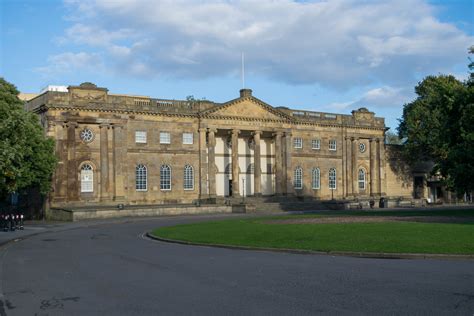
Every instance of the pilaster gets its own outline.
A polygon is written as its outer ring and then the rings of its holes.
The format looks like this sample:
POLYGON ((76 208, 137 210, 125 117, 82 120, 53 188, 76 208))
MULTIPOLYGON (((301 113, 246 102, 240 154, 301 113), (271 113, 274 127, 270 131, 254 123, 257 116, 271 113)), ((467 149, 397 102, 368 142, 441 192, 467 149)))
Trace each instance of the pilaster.
POLYGON ((100 132, 100 200, 110 200, 110 195, 109 188, 110 190, 109 173, 109 168, 108 145, 108 130, 110 126, 109 124, 99 124, 100 132))
POLYGON ((275 143, 275 194, 277 195, 281 195, 282 193, 282 177, 283 173, 282 154, 282 132, 279 131, 273 134, 275 143))
POLYGON ((67 130, 67 193, 68 201, 77 201, 79 197, 78 186, 78 174, 76 156, 76 140, 75 135, 77 126, 78 126, 77 122, 66 122, 67 130))
POLYGON ((208 128, 208 163, 209 185, 209 196, 211 197, 215 197, 216 195, 216 181, 215 148, 216 143, 215 138, 215 134, 218 130, 210 128, 209 130, 208 128))
POLYGON ((232 189, 232 196, 235 197, 239 197, 240 195, 239 186, 240 188, 239 181, 239 166, 238 145, 238 136, 240 133, 240 131, 236 129, 233 129, 231 133, 232 135, 232 189))
POLYGON ((261 131, 255 131, 254 133, 253 131, 254 144, 255 142, 254 151, 254 195, 257 196, 261 196, 261 162, 260 141, 261 131))
POLYGON ((208 175, 208 167, 206 145, 206 138, 207 128, 199 128, 199 165, 200 163, 199 170, 199 176, 200 180, 199 185, 199 195, 201 199, 207 198, 209 194, 208 175))

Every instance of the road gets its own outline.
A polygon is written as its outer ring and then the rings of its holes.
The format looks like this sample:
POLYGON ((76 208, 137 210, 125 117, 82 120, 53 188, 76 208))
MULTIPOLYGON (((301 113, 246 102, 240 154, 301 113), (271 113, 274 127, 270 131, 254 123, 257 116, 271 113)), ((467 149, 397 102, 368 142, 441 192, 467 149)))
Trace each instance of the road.
POLYGON ((210 216, 146 218, 96 223, 66 225, 3 246, 0 250, 0 315, 221 315, 226 314, 253 315, 367 314, 474 315, 474 260, 429 260, 375 259, 320 255, 304 255, 284 253, 236 250, 165 243, 144 238, 143 233, 159 226, 208 220, 210 216))

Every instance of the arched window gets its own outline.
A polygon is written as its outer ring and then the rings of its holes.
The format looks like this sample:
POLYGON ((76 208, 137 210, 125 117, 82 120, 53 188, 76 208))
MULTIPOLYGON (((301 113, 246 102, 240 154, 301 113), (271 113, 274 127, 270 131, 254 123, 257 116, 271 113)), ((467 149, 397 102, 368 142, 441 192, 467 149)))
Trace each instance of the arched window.
POLYGON ((365 170, 361 168, 358 173, 358 185, 360 190, 365 190, 366 186, 366 174, 365 170))
POLYGON ((254 165, 255 164, 251 163, 247 166, 247 172, 245 173, 250 174, 254 174, 254 165))
POLYGON ((184 190, 193 190, 194 188, 194 176, 193 167, 190 165, 185 165, 184 168, 184 180, 183 184, 184 190))
POLYGON ((81 192, 86 193, 93 192, 93 169, 91 165, 89 164, 84 164, 81 169, 81 192))
POLYGON ((301 189, 303 188, 302 177, 302 169, 301 167, 297 167, 294 172, 294 188, 297 189, 301 189))
POLYGON ((136 166, 136 190, 139 191, 146 191, 147 189, 147 169, 145 165, 141 164, 140 164, 136 166))
POLYGON ((314 168, 312 171, 312 188, 315 189, 320 189, 320 169, 318 168, 314 168))
POLYGON ((330 168, 332 169, 329 169, 328 177, 329 183, 329 189, 334 190, 336 189, 336 169, 334 168, 330 168))
POLYGON ((226 165, 224 172, 226 175, 230 175, 232 172, 231 167, 232 169, 232 165, 230 163, 226 165))
POLYGON ((171 190, 171 167, 168 165, 162 165, 160 168, 160 190, 171 190))

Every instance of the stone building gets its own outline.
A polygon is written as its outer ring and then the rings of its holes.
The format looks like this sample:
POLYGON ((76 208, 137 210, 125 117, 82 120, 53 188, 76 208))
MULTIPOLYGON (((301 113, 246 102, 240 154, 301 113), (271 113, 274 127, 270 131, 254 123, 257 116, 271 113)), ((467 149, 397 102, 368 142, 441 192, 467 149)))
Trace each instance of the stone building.
POLYGON ((110 94, 106 88, 100 88, 90 82, 77 86, 69 86, 67 92, 47 91, 26 102, 26 109, 38 113, 47 134, 56 140, 56 150, 59 161, 55 174, 50 201, 52 207, 95 205, 145 205, 194 203, 199 200, 211 202, 240 197, 294 196, 317 200, 347 200, 376 198, 384 196, 413 197, 413 179, 399 176, 396 168, 391 167, 384 141, 385 127, 384 119, 361 107, 350 115, 294 110, 284 107, 274 107, 253 96, 251 89, 241 89, 239 97, 224 103, 205 101, 183 101, 156 99, 147 97, 110 94))

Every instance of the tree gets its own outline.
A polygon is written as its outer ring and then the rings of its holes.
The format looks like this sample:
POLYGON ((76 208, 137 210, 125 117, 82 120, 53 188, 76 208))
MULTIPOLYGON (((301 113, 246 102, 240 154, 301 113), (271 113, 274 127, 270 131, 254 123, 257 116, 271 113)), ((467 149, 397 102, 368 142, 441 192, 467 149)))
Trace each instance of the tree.
POLYGON ((9 193, 15 192, 28 187, 38 186, 42 194, 46 194, 50 190, 51 177, 56 165, 57 160, 54 154, 54 140, 44 136, 43 130, 36 115, 23 109, 23 103, 18 97, 19 93, 15 86, 7 82, 4 78, 0 78, 0 196, 4 196, 9 193))
MULTIPOLYGON (((472 62, 469 66, 471 73, 470 79, 462 83, 453 76, 441 75, 427 77, 415 87, 415 91, 418 96, 413 102, 404 105, 403 115, 398 128, 399 136, 403 141, 404 146, 403 151, 407 160, 413 163, 420 160, 430 160, 434 162, 433 175, 438 173, 443 176, 445 184, 449 189, 462 193, 474 190, 474 165, 473 161, 474 153, 474 86, 472 73, 474 66, 472 62)), ((473 53, 473 47, 469 51, 473 53)))

